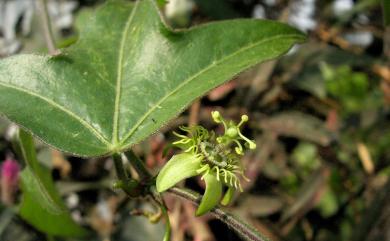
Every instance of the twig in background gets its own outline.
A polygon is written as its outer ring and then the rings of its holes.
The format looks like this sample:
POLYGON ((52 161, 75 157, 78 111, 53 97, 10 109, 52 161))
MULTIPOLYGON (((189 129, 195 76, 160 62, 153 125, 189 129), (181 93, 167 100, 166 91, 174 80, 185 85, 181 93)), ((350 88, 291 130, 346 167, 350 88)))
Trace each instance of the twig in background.
POLYGON ((190 108, 190 112, 189 117, 188 126, 194 126, 198 124, 199 120, 199 114, 200 106, 201 104, 200 99, 198 99, 194 101, 190 108))
POLYGON ((49 54, 52 55, 56 55, 60 53, 59 51, 56 47, 54 39, 48 12, 47 4, 47 0, 39 0, 35 3, 37 4, 37 8, 40 14, 39 13, 42 23, 42 27, 44 36, 48 50, 49 54))
MULTIPOLYGON (((250 241, 269 241, 269 239, 247 224, 243 222, 236 217, 228 213, 217 207, 210 211, 211 215, 212 215, 226 224, 236 232, 244 239, 250 241)), ((174 195, 192 202, 197 205, 199 205, 201 199, 201 195, 187 189, 182 189, 174 187, 168 190, 168 192, 174 195)))

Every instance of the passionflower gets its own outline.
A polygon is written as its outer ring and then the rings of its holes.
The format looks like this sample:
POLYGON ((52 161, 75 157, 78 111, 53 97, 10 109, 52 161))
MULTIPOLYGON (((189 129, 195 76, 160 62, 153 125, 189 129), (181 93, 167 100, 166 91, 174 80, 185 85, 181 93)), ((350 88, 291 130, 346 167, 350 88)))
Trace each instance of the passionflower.
POLYGON ((163 192, 170 188, 182 180, 199 175, 205 183, 206 188, 199 206, 196 212, 197 216, 203 215, 215 207, 219 202, 223 205, 229 205, 236 190, 242 191, 241 180, 250 181, 244 174, 245 169, 242 164, 241 158, 246 149, 256 149, 256 144, 242 134, 240 129, 244 123, 248 121, 248 115, 242 115, 241 120, 238 124, 232 121, 227 121, 222 117, 218 111, 212 111, 212 117, 215 122, 224 126, 224 134, 217 136, 214 131, 210 131, 199 125, 191 127, 180 127, 183 133, 181 134, 173 132, 179 139, 172 144, 181 149, 181 153, 173 156, 163 168, 158 175, 156 183, 158 192, 163 192), (228 188, 222 199, 224 187, 228 188))

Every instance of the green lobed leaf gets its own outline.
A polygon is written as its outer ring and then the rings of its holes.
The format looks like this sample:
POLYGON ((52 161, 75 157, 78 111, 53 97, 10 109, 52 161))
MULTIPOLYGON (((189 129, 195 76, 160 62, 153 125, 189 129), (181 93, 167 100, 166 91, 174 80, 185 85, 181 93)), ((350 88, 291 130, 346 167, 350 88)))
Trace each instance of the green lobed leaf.
POLYGON ((27 165, 21 173, 21 187, 23 195, 19 211, 22 218, 40 231, 50 235, 79 237, 87 235, 87 231, 82 228, 73 221, 66 207, 62 201, 53 183, 49 170, 41 166, 36 158, 35 148, 31 135, 22 130, 20 130, 19 136, 22 152, 27 165))
POLYGON ((206 186, 205 193, 204 193, 199 206, 197 210, 196 211, 196 216, 200 216, 203 215, 211 210, 215 207, 217 206, 220 201, 222 196, 222 192, 223 184, 219 181, 217 179, 212 173, 209 173, 203 176, 206 186))
POLYGON ((195 155, 187 153, 181 153, 183 154, 174 155, 163 168, 162 168, 157 177, 156 183, 156 187, 158 192, 163 192, 172 187, 180 181, 193 176, 200 175, 196 172, 200 167, 200 161, 195 155))
POLYGON ((88 20, 80 30, 80 37, 77 43, 62 51, 61 55, 53 57, 32 54, 13 56, 0 61, 0 111, 10 119, 29 130, 48 144, 67 152, 82 156, 94 156, 110 154, 122 151, 147 137, 179 113, 192 101, 246 69, 260 62, 280 56, 296 43, 304 40, 304 34, 287 25, 267 20, 231 20, 202 25, 187 30, 173 31, 162 22, 155 0, 142 0, 135 3, 127 1, 109 1, 92 14, 87 14, 88 20))

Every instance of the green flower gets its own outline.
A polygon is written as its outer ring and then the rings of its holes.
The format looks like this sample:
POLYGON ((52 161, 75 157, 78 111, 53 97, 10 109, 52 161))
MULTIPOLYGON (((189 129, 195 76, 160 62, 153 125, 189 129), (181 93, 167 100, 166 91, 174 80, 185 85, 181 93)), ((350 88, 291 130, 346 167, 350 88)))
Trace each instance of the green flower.
POLYGON ((184 133, 182 134, 174 133, 179 139, 172 144, 181 149, 183 152, 172 157, 159 173, 156 184, 159 192, 165 191, 184 179, 199 175, 201 175, 201 179, 205 181, 206 189, 200 204, 196 212, 197 216, 203 215, 215 207, 219 202, 223 205, 228 205, 237 189, 242 192, 241 179, 249 181, 244 174, 244 167, 242 166, 241 159, 245 149, 256 149, 256 144, 241 133, 240 128, 243 124, 248 121, 248 116, 243 115, 239 124, 236 124, 232 121, 226 122, 218 111, 212 111, 212 117, 215 122, 223 125, 225 130, 223 136, 217 136, 213 131, 209 132, 203 126, 185 127, 179 127, 184 133), (224 185, 228 189, 222 199, 222 197, 224 185))

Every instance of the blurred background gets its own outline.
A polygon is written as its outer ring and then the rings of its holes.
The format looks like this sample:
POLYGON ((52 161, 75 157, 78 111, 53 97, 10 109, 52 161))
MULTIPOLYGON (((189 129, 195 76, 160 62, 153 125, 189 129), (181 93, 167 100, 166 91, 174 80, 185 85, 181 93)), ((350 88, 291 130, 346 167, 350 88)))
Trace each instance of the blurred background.
MULTIPOLYGON (((238 18, 271 19, 287 23, 307 33, 307 43, 295 47, 284 57, 255 66, 193 103, 191 107, 150 138, 134 147, 134 151, 142 158, 153 173, 157 173, 167 160, 162 154, 165 147, 175 139, 172 132, 182 125, 200 124, 220 132, 210 117, 211 110, 218 110, 227 118, 238 120, 243 113, 251 117, 244 133, 256 141, 257 149, 244 156, 247 176, 252 180, 244 185, 244 192, 236 196, 232 205, 226 209, 252 225, 275 241, 327 240, 338 241, 390 241, 390 26, 384 27, 381 0, 169 0, 162 10, 168 23, 175 28, 185 28, 211 21, 238 18)), ((18 186, 19 174, 24 165, 14 147, 13 138, 16 127, 5 119, 0 119, 0 161, 1 165, 0 240, 9 241, 62 240, 147 241, 162 240, 164 223, 151 224, 145 217, 135 215, 138 210, 156 210, 147 200, 130 200, 122 193, 111 188, 115 175, 112 160, 108 158, 84 159, 61 153, 37 141, 39 160, 53 178, 58 191, 74 220, 92 233, 87 239, 52 237, 36 229, 17 215, 17 208, 23 196, 18 186)), ((0 57, 21 53, 47 53, 35 0, 0 0, 0 57)), ((195 218, 193 205, 166 194, 174 241, 227 241, 241 239, 222 223, 209 216, 195 218)), ((89 23, 84 17, 83 13, 99 6, 105 1, 83 0, 48 0, 48 8, 54 33, 58 47, 66 47, 78 40, 77 26, 89 23)), ((186 182, 186 187, 202 192, 203 182, 195 178, 186 182)), ((389 0, 383 0, 383 4, 389 4, 389 0)))

